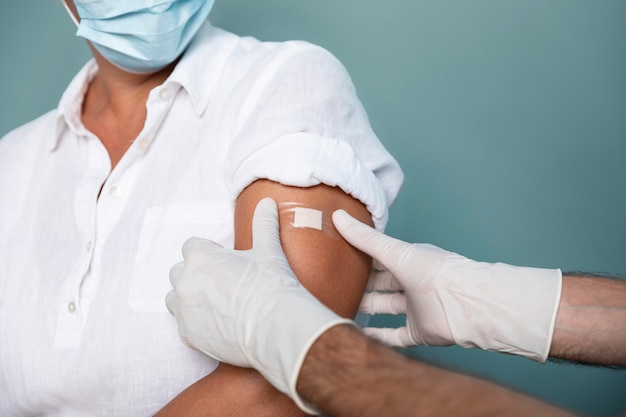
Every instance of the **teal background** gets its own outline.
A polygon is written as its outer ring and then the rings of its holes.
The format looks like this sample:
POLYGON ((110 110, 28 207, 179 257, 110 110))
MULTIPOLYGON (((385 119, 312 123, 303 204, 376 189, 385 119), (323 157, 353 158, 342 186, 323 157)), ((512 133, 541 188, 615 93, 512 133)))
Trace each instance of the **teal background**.
MULTIPOLYGON (((478 260, 626 275, 626 2, 622 0, 494 0, 490 1, 446 0, 322 0, 311 2, 292 0, 218 0, 210 18, 215 24, 235 32, 268 40, 303 39, 322 45, 336 55, 348 68, 377 134, 403 167, 407 178, 402 192, 393 208, 387 233, 406 240, 433 243, 478 260)), ((75 29, 58 0, 18 0, 0 5, 0 90, 3 96, 0 115, 0 135, 55 107, 67 83, 90 55, 83 41, 74 36, 75 29)), ((420 347, 406 352, 453 369, 480 375, 580 413, 597 416, 616 416, 626 412, 626 371, 553 363, 542 365, 519 358, 476 350, 420 347)), ((378 325, 399 325, 398 319, 379 316, 372 321, 378 325)))

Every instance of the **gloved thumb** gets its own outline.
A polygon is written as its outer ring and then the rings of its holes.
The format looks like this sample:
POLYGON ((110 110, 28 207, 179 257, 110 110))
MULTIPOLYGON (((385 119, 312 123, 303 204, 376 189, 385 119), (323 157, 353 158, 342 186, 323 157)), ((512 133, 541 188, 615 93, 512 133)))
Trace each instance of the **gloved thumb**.
MULTIPOLYGON (((192 257, 205 258, 206 254, 207 253, 217 249, 221 249, 223 247, 217 243, 210 240, 197 237, 192 237, 185 241, 182 248, 182 254, 185 261, 189 261, 192 257)), ((170 280, 175 287, 175 283, 172 279, 172 271, 170 271, 170 280)), ((178 268, 172 268, 173 272, 178 268)))
POLYGON ((278 216, 277 203, 271 198, 267 197, 259 201, 255 209, 252 224, 252 232, 253 248, 259 248, 270 253, 282 253, 282 247, 280 241, 280 237, 278 216))
POLYGON ((391 270, 398 264, 399 259, 407 248, 412 245, 402 241, 385 235, 352 217, 345 210, 337 210, 332 214, 333 223, 340 234, 353 246, 369 255, 391 270))

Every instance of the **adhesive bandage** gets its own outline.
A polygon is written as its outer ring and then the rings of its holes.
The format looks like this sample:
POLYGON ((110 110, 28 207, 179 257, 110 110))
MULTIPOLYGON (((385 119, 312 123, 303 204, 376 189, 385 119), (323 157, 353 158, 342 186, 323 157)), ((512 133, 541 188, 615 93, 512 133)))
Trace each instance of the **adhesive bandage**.
POLYGON ((338 234, 335 230, 331 218, 331 212, 327 210, 322 210, 303 206, 301 203, 291 202, 278 203, 279 213, 283 226, 286 224, 289 229, 303 229, 316 230, 335 238, 339 238, 338 234))
POLYGON ((314 209, 303 207, 295 207, 294 210, 293 227, 298 228, 302 227, 323 230, 323 218, 322 211, 314 209))

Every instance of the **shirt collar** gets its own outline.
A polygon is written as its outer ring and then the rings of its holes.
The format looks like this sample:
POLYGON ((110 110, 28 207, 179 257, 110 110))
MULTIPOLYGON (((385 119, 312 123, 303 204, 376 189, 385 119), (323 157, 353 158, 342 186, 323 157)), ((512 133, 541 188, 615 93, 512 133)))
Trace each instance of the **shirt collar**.
MULTIPOLYGON (((194 109, 198 115, 202 114, 207 107, 210 97, 218 82, 226 63, 237 43, 239 37, 223 30, 214 27, 207 21, 201 27, 179 62, 164 84, 173 83, 179 83, 190 96, 194 109)), ((72 80, 62 96, 58 106, 55 129, 55 133, 51 138, 49 146, 50 151, 55 149, 66 127, 77 133, 82 127, 81 117, 83 100, 89 84, 98 70, 95 60, 91 59, 72 80)))
POLYGON ((94 59, 90 59, 72 80, 60 99, 57 109, 57 111, 54 135, 50 138, 49 148, 51 151, 56 148, 65 129, 69 128, 76 132, 82 126, 81 117, 83 100, 89 84, 97 72, 97 65, 94 59))
POLYGON ((198 115, 202 114, 207 106, 213 91, 218 82, 226 63, 237 43, 239 37, 223 30, 214 27, 207 21, 201 27, 174 70, 166 82, 179 83, 187 92, 191 98, 195 110, 198 115))

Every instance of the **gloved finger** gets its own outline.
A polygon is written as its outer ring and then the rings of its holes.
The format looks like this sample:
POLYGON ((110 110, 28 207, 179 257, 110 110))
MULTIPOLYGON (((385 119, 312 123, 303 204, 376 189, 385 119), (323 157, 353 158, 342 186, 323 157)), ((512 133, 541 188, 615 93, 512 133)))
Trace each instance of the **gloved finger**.
POLYGON ((381 328, 367 327, 363 329, 365 334, 370 337, 393 347, 397 347, 404 348, 418 345, 413 340, 406 327, 396 328, 381 328))
POLYGON ((381 267, 377 268, 373 263, 366 288, 367 291, 403 291, 402 287, 398 281, 391 272, 385 269, 379 269, 385 267, 381 267))
POLYGON ((210 240, 196 237, 192 237, 187 240, 183 245, 182 250, 183 258, 186 260, 195 254, 199 252, 203 252, 217 249, 223 247, 219 244, 210 240))
POLYGON ((278 215, 277 204, 272 198, 263 198, 257 205, 254 212, 252 227, 252 232, 253 248, 266 248, 270 253, 278 250, 282 253, 282 247, 280 243, 280 239, 278 215))
MULTIPOLYGON (((179 314, 178 299, 175 290, 171 290, 166 296, 165 302, 168 310, 178 321, 179 319, 179 314)), ((179 324, 178 327, 178 334, 181 341, 186 347, 196 350, 189 342, 184 332, 184 327, 179 324)))
POLYGON ((169 274, 169 278, 171 285, 175 288, 176 288, 183 274, 184 269, 185 265, 184 261, 181 261, 170 268, 169 274))
POLYGON ((360 312, 367 314, 393 314, 397 315, 402 314, 406 314, 407 306, 406 298, 404 293, 365 293, 361 302, 359 309, 360 312))
POLYGON ((182 334, 179 331, 179 337, 182 343, 187 347, 191 349, 197 350, 188 342, 188 341, 186 337, 182 334))
POLYGON ((178 305, 176 292, 173 290, 167 293, 165 301, 168 310, 172 316, 177 317, 178 311, 178 305))
POLYGON ((403 248, 409 247, 410 244, 394 238, 385 235, 368 226, 352 217, 345 210, 337 210, 332 214, 333 223, 338 231, 351 245, 364 252, 388 267, 391 267, 398 262, 398 258, 403 252, 403 248))
POLYGON ((179 339, 180 339, 183 344, 184 345, 189 348, 194 350, 198 350, 193 346, 191 344, 188 340, 186 336, 185 337, 184 329, 183 327, 179 325, 178 330, 179 339))

